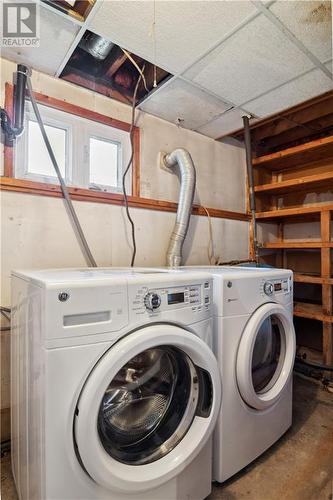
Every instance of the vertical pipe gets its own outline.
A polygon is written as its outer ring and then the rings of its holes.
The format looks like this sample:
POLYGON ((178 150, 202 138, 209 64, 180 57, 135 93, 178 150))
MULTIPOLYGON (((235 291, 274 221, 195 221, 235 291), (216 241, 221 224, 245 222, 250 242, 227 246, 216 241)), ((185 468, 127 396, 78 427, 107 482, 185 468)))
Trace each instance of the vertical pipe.
POLYGON ((251 139, 250 132, 249 120, 248 116, 243 116, 245 146, 246 156, 247 175, 248 177, 249 190, 250 206, 252 222, 253 234, 253 241, 255 256, 256 263, 259 264, 259 256, 257 238, 256 210, 256 206, 254 188, 253 168, 252 163, 251 139))
POLYGON ((22 134, 24 127, 25 98, 26 84, 29 73, 29 69, 24 65, 18 63, 17 67, 15 88, 14 89, 14 98, 13 96, 14 104, 14 122, 13 126, 15 131, 15 135, 16 137, 22 134))

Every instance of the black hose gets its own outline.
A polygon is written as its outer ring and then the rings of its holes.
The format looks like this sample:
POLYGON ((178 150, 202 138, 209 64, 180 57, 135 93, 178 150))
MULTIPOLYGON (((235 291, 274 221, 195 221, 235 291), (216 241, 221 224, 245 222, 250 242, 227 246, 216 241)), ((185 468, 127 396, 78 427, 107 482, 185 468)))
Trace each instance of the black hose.
POLYGON ((26 87, 27 79, 29 72, 28 68, 24 65, 18 64, 17 68, 16 79, 16 84, 14 90, 14 127, 16 131, 15 135, 17 137, 23 133, 24 127, 25 98, 26 87))
POLYGON ((135 227, 134 222, 130 214, 128 202, 128 196, 126 191, 126 187, 125 183, 128 172, 133 161, 134 153, 134 128, 135 116, 136 98, 138 87, 142 77, 140 74, 134 90, 132 105, 131 122, 129 133, 130 135, 130 140, 131 152, 129 160, 123 174, 122 179, 122 187, 124 198, 126 214, 131 226, 131 234, 133 250, 132 251, 131 263, 131 267, 133 267, 135 262, 136 253, 137 247, 136 248, 135 227))

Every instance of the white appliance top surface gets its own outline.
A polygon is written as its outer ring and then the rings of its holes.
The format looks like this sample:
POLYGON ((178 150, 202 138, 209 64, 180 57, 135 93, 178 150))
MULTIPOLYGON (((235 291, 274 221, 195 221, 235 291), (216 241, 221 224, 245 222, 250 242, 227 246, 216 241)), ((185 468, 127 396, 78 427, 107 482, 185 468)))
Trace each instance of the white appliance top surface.
POLYGON ((16 270, 12 271, 12 275, 19 277, 28 281, 33 281, 42 284, 66 283, 88 281, 95 281, 134 280, 161 281, 169 283, 172 281, 181 282, 183 283, 189 280, 198 280, 202 281, 211 279, 211 275, 205 270, 194 269, 190 273, 176 272, 169 273, 168 270, 147 268, 148 269, 114 268, 66 268, 62 269, 30 270, 16 270))
POLYGON ((221 278, 231 278, 235 279, 244 278, 251 278, 259 276, 263 278, 270 278, 288 276, 292 275, 292 271, 287 269, 267 268, 258 267, 232 266, 187 266, 179 268, 184 271, 198 271, 210 273, 216 276, 221 276, 221 278))

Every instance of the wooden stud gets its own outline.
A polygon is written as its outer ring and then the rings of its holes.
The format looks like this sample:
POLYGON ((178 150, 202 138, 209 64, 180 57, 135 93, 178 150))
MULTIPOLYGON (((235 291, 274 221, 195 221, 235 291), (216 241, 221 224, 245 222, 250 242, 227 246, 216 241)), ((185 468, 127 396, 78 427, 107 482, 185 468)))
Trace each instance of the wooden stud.
MULTIPOLYGON (((331 322, 323 321, 323 358, 325 364, 331 365, 333 361, 333 338, 332 340, 333 331, 331 322)), ((333 312, 332 293, 332 286, 329 284, 322 284, 322 304, 323 314, 331 317, 333 312)), ((323 244, 331 244, 331 214, 329 211, 321 212, 321 237, 323 244)), ((332 271, 331 260, 331 255, 330 248, 321 248, 321 274, 322 278, 331 278, 332 271)))

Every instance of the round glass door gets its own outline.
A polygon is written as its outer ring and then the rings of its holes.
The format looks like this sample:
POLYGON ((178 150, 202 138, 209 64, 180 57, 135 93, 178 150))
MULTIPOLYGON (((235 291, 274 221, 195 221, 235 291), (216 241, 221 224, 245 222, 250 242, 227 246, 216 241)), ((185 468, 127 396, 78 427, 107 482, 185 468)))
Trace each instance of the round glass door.
POLYGON ((149 463, 158 459, 170 452, 184 436, 191 424, 197 408, 199 388, 195 366, 185 353, 175 348, 163 346, 148 349, 135 356, 122 367, 110 382, 101 402, 98 415, 98 431, 101 442, 108 454, 115 459, 124 463, 135 465, 149 463))
POLYGON ((282 322, 277 315, 273 314, 265 319, 261 324, 258 329, 255 340, 252 358, 252 381, 255 392, 260 394, 270 389, 274 384, 280 373, 285 355, 285 333, 282 322))
POLYGON ((295 354, 295 334, 291 316, 285 308, 278 304, 265 304, 252 315, 245 328, 239 346, 237 358, 237 382, 242 397, 247 404, 256 409, 263 409, 275 403, 280 396, 288 381, 292 371, 295 354))
POLYGON ((143 327, 121 338, 101 355, 86 379, 78 399, 73 417, 73 428, 74 446, 78 460, 85 472, 98 484, 113 491, 128 492, 135 496, 139 492, 154 488, 177 475, 183 466, 193 460, 200 452, 212 433, 218 416, 221 398, 221 384, 219 367, 212 351, 205 342, 193 333, 174 325, 156 324, 143 327))

